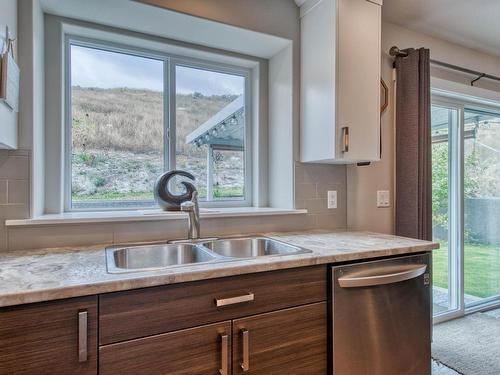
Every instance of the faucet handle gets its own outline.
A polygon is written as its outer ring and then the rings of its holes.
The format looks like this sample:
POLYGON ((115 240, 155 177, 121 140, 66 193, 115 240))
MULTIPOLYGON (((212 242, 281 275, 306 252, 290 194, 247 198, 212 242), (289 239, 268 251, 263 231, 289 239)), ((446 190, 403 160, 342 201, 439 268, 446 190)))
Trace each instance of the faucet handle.
POLYGON ((188 232, 188 239, 198 239, 200 236, 199 210, 198 199, 197 201, 198 194, 196 190, 192 194, 190 200, 181 203, 181 211, 188 213, 188 223, 189 227, 188 232))
POLYGON ((199 193, 195 190, 192 194, 190 200, 185 201, 181 203, 181 211, 186 212, 195 211, 198 204, 198 198, 197 200, 198 194, 199 193))
POLYGON ((198 201, 198 191, 196 190, 195 189, 192 193, 190 201, 194 203, 197 203, 198 201))
POLYGON ((195 203, 193 201, 189 200, 190 201, 186 201, 182 203, 181 204, 181 211, 186 212, 194 211, 195 207, 195 203))

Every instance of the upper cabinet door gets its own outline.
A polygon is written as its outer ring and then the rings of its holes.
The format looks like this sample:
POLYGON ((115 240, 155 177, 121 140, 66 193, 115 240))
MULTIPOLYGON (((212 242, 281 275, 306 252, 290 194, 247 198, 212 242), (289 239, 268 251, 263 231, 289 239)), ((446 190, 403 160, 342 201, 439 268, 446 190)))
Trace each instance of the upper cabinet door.
POLYGON ((0 309, 0 374, 97 374, 97 297, 88 297, 19 306, 0 309))
POLYGON ((314 304, 282 310, 240 319, 233 321, 233 375, 321 375, 326 374, 327 368, 327 307, 326 302, 314 304))
POLYGON ((301 89, 300 108, 300 147, 301 161, 306 162, 324 161, 326 159, 335 159, 336 145, 336 89, 335 85, 336 79, 336 39, 337 35, 336 20, 336 0, 309 0, 301 8, 301 89))
POLYGON ((378 0, 309 0, 301 8, 301 161, 306 162, 337 163, 344 164, 380 160, 380 72, 381 50, 381 7, 378 0))
POLYGON ((337 126, 339 158, 349 161, 374 161, 380 159, 380 74, 381 52, 381 6, 366 0, 338 0, 338 17, 337 92, 337 126), (348 129, 348 142, 347 147, 343 145, 344 139, 342 135, 348 129))

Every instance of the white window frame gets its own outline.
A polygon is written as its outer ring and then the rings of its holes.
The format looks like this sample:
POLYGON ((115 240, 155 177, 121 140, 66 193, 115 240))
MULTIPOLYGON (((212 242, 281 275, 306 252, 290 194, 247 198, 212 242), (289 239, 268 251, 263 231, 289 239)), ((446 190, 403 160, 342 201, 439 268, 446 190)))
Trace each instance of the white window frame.
POLYGON ((155 59, 163 62, 163 104, 164 114, 163 118, 164 134, 163 138, 164 146, 164 170, 175 168, 176 158, 176 121, 175 70, 177 66, 181 66, 221 73, 242 76, 245 80, 245 131, 244 154, 244 195, 243 199, 212 200, 200 201, 200 207, 245 207, 252 206, 253 199, 252 138, 252 72, 250 68, 195 58, 156 51, 148 49, 70 34, 64 34, 64 41, 64 124, 63 195, 64 212, 99 211, 113 211, 155 209, 155 205, 142 207, 108 207, 84 209, 72 207, 71 189, 72 185, 72 132, 71 81, 71 45, 104 50, 110 52, 123 53, 140 57, 155 59))

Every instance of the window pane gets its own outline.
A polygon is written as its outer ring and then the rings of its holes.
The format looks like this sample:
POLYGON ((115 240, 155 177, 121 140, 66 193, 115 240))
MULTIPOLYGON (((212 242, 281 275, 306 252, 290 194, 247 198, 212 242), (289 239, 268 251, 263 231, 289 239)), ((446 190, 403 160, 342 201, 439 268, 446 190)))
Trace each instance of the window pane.
POLYGON ((71 76, 72 88, 71 95, 72 135, 71 188, 72 208, 80 209, 148 206, 153 205, 153 188, 156 177, 164 170, 163 147, 163 61, 97 49, 71 45, 71 76))
POLYGON ((465 109, 464 114, 464 277, 464 299, 466 307, 482 303, 485 299, 500 296, 500 228, 497 221, 500 216, 500 115, 471 109, 465 109))
POLYGON ((244 98, 245 78, 241 76, 221 73, 189 67, 176 66, 176 168, 191 172, 196 177, 196 185, 200 193, 200 198, 210 201, 217 200, 243 200, 245 195, 245 165, 244 161, 245 135, 245 103, 244 98))

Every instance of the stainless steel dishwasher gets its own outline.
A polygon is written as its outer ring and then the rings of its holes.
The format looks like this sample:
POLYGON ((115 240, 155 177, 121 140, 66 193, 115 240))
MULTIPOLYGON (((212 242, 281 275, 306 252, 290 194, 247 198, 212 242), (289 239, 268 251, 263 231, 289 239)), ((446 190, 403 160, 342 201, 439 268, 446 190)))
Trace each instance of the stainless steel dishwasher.
POLYGON ((333 358, 332 369, 335 375, 431 375, 431 301, 430 254, 424 254, 332 267, 332 342, 333 358))

